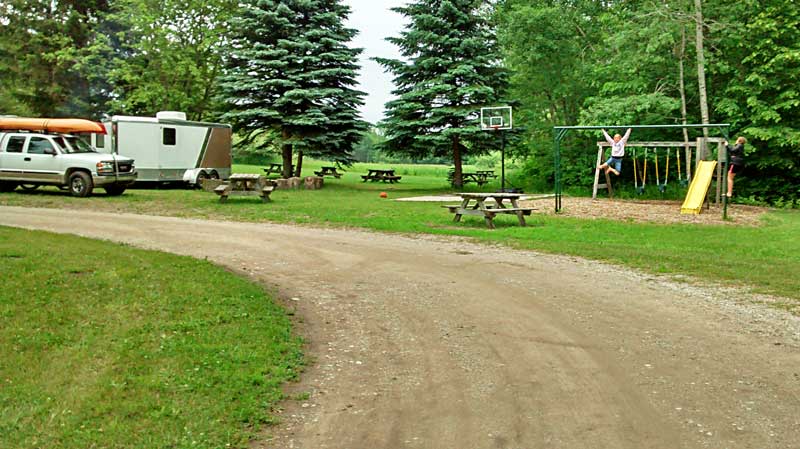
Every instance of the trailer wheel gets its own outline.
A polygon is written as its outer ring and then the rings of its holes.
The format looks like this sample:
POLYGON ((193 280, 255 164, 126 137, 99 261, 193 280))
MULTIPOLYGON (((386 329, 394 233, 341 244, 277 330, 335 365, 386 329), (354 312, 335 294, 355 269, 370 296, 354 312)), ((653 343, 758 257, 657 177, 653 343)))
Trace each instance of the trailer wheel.
POLYGON ((212 170, 209 175, 210 179, 217 180, 221 178, 216 170, 212 170))
POLYGON ((39 188, 39 185, 37 184, 20 184, 20 186, 23 190, 28 191, 33 191, 39 188))
POLYGON ((86 172, 80 171, 76 171, 71 174, 69 178, 69 189, 72 196, 79 197, 86 197, 91 195, 94 186, 91 177, 86 172))
POLYGON ((200 188, 202 188, 203 180, 209 179, 209 175, 204 171, 200 171, 196 179, 196 186, 200 188))
POLYGON ((14 191, 16 189, 17 185, 16 183, 8 182, 1 182, 0 180, 0 192, 6 193, 14 191))

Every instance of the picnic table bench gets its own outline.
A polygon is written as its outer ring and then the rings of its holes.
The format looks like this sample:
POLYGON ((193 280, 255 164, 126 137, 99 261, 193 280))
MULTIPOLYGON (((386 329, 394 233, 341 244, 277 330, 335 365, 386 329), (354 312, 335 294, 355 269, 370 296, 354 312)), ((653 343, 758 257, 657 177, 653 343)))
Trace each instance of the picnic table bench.
POLYGON ((324 166, 326 167, 321 167, 321 171, 317 171, 313 172, 318 176, 320 177, 329 176, 333 176, 338 179, 341 178, 342 174, 337 171, 336 167, 324 166))
POLYGON ((460 222, 463 215, 483 216, 489 229, 495 229, 493 219, 500 214, 506 214, 517 215, 520 226, 526 226, 525 217, 530 215, 536 208, 524 208, 519 206, 518 201, 522 195, 513 193, 460 193, 462 200, 461 205, 444 205, 450 212, 455 214, 454 219, 455 222, 460 222), (487 207, 486 201, 490 198, 494 200, 494 204, 490 203, 487 207), (509 202, 511 207, 507 207, 505 201, 509 202))
POLYGON ((403 177, 395 175, 395 170, 393 169, 388 170, 376 169, 370 169, 367 175, 362 175, 363 182, 370 181, 375 182, 380 181, 393 183, 398 182, 403 177))
POLYGON ((219 195, 219 199, 220 203, 225 203, 229 196, 259 196, 263 202, 269 202, 271 193, 275 188, 275 183, 264 176, 256 174, 233 174, 226 183, 220 185, 214 189, 214 192, 219 195))
MULTIPOLYGON (((281 177, 282 175, 282 164, 275 163, 271 163, 269 167, 263 169, 264 173, 265 172, 264 176, 270 177, 271 176, 276 176, 281 177)), ((294 167, 292 165, 292 171, 294 167)))

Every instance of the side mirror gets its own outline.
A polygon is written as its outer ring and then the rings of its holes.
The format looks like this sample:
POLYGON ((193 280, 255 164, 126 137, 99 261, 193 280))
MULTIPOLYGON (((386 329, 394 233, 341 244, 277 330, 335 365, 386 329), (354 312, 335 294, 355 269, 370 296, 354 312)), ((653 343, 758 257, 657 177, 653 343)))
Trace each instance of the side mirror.
POLYGON ((52 148, 47 148, 44 150, 44 154, 55 156, 57 153, 55 149, 51 147, 52 148))

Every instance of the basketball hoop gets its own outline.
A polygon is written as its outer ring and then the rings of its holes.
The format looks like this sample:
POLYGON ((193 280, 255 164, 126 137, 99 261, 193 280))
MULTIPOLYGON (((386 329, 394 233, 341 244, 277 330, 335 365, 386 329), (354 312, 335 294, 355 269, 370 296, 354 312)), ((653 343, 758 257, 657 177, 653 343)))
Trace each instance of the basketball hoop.
POLYGON ((480 129, 483 131, 489 131, 493 132, 500 137, 501 142, 500 146, 501 156, 501 192, 506 192, 505 183, 505 143, 506 145, 505 131, 512 130, 513 126, 513 112, 511 106, 500 106, 498 107, 485 107, 480 109, 480 129))
POLYGON ((513 126, 513 114, 511 106, 501 106, 499 107, 489 107, 481 108, 480 113, 480 126, 483 131, 511 130, 513 126))

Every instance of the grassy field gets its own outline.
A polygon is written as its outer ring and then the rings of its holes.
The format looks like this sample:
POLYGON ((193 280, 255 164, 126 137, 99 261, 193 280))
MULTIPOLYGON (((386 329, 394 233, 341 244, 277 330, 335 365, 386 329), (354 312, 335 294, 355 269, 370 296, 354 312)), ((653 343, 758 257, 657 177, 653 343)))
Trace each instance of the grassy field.
MULTIPOLYGON (((193 190, 133 190, 116 199, 100 195, 86 199, 70 198, 52 189, 32 194, 18 193, 0 194, 0 204, 41 207, 60 207, 258 222, 267 221, 286 223, 354 227, 401 233, 422 233, 464 236, 487 242, 503 244, 518 248, 579 256, 630 266, 654 273, 684 274, 710 280, 751 286, 757 291, 777 294, 800 300, 800 238, 800 213, 788 211, 769 213, 761 227, 708 226, 680 224, 666 225, 603 220, 586 220, 557 216, 534 215, 528 222, 533 226, 522 228, 517 226, 515 216, 501 216, 496 219, 498 230, 488 231, 481 220, 467 218, 460 224, 452 223, 452 216, 435 203, 412 203, 390 201, 400 197, 439 194, 453 192, 446 180, 447 166, 407 166, 387 164, 370 165, 359 164, 338 180, 327 178, 324 190, 316 191, 277 191, 272 194, 273 203, 265 205, 252 198, 232 199, 225 205, 218 204, 215 195, 193 190), (403 180, 395 185, 360 182, 360 175, 372 168, 395 168, 403 180), (388 192, 389 200, 379 198, 379 192, 388 192)), ((260 166, 236 166, 234 171, 259 173, 260 166)), ((480 189, 470 184, 469 191, 495 191, 499 186, 496 182, 480 189)), ((310 173, 321 163, 305 163, 305 173, 310 173)))
POLYGON ((0 228, 0 271, 3 279, 0 302, 0 448, 205 448, 244 447, 259 425, 271 421, 270 407, 282 398, 280 384, 295 377, 302 363, 299 340, 291 336, 289 319, 262 288, 203 261, 75 237, 0 228))

